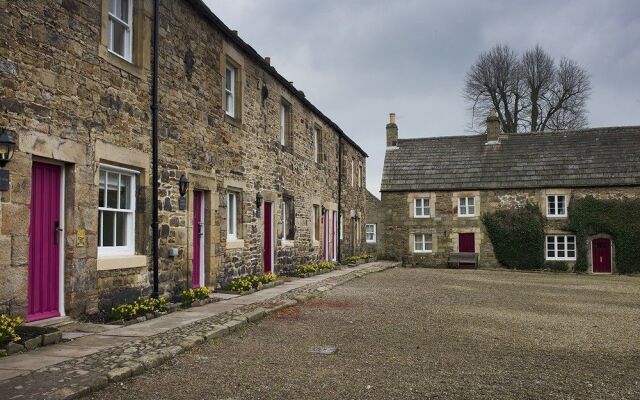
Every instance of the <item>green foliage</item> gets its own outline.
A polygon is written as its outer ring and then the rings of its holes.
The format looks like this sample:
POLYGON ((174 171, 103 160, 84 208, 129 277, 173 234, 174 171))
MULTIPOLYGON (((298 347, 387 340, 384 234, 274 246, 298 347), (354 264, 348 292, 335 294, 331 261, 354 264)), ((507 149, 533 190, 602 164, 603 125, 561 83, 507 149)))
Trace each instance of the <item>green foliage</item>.
POLYGON ((525 206, 512 209, 502 209, 490 214, 483 214, 482 219, 492 243, 497 260, 503 265, 510 268, 533 269, 540 269, 544 263, 544 245, 545 235, 544 231, 545 219, 537 205, 528 202, 525 206))
POLYGON ((303 276, 306 274, 320 272, 324 271, 325 272, 331 271, 335 268, 335 264, 332 262, 319 262, 317 263, 311 263, 303 265, 295 269, 292 273, 293 276, 303 276))
POLYGON ((139 316, 142 316, 148 313, 153 313, 159 311, 165 311, 166 309, 167 299, 163 297, 153 298, 155 297, 146 297, 135 300, 133 303, 128 304, 124 304, 112 307, 110 311, 110 320, 128 320, 133 319, 139 316))
POLYGON ((355 264, 357 261, 362 260, 369 260, 373 259, 373 255, 367 254, 368 253, 364 253, 360 255, 355 255, 344 259, 345 264, 355 264))
POLYGON ((16 342, 20 340, 20 336, 15 333, 15 328, 22 324, 23 320, 20 316, 12 317, 8 315, 2 314, 0 317, 0 344, 4 344, 10 342, 16 342))
POLYGON ((544 265, 545 269, 557 272, 565 272, 569 270, 569 264, 565 261, 546 261, 544 265))
POLYGON ((252 289, 256 289, 266 284, 277 280, 277 275, 271 273, 263 275, 250 275, 232 280, 230 284, 224 287, 225 290, 236 292, 243 292, 248 291, 252 289))
POLYGON ((181 294, 181 298, 182 304, 186 306, 190 306, 194 301, 199 300, 203 300, 209 297, 210 292, 209 288, 205 287, 199 287, 201 288, 189 289, 184 290, 181 294))
POLYGON ((576 233, 578 252, 576 264, 576 271, 586 271, 589 263, 588 258, 589 253, 588 240, 590 236, 603 233, 612 236, 615 249, 615 264, 618 272, 625 273, 640 272, 640 199, 600 200, 590 196, 580 199, 576 199, 571 202, 569 212, 569 221, 566 229, 576 233))

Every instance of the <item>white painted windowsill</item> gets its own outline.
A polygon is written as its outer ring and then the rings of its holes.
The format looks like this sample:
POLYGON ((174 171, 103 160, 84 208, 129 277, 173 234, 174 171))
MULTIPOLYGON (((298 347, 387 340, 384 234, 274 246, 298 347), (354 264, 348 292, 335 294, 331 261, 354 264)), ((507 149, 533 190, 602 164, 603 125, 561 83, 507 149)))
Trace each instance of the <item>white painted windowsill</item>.
POLYGON ((97 259, 97 270, 102 271, 133 268, 147 267, 147 256, 143 255, 127 255, 125 256, 109 256, 101 257, 97 259))
POLYGON ((295 241, 293 240, 281 240, 281 243, 282 247, 295 247, 295 241))
POLYGON ((227 239, 226 246, 226 250, 233 249, 240 249, 244 248, 244 240, 242 239, 227 239))

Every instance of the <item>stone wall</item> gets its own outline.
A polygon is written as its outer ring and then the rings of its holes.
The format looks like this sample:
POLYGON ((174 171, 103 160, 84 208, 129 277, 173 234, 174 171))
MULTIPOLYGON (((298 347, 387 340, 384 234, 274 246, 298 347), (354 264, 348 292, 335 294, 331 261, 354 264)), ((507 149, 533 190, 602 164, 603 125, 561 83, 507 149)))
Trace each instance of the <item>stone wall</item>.
MULTIPOLYGON (((446 267, 449 254, 458 251, 458 233, 475 233, 475 249, 479 253, 480 267, 500 267, 494 255, 492 245, 480 217, 481 213, 492 212, 498 209, 515 207, 531 202, 540 206, 542 213, 546 216, 546 196, 552 194, 566 195, 570 205, 571 200, 591 195, 598 199, 640 198, 640 187, 616 187, 614 188, 580 188, 495 190, 463 192, 422 192, 418 193, 396 192, 382 192, 385 228, 382 234, 384 243, 384 257, 403 261, 404 266, 431 267, 446 267), (413 252, 411 237, 413 233, 431 233, 433 240, 433 253, 419 254, 413 252), (431 216, 427 218, 414 218, 412 208, 415 197, 431 198, 431 216), (461 196, 475 198, 476 212, 474 217, 459 217, 457 198, 461 196)), ((547 218, 545 233, 550 234, 567 232, 563 230, 567 218, 547 218)))
MULTIPOLYGON (((293 268, 298 263, 322 257, 321 241, 311 240, 311 211, 314 204, 338 211, 338 132, 319 114, 306 105, 270 71, 243 52, 234 39, 201 16, 188 2, 161 0, 160 18, 159 81, 160 188, 157 203, 151 197, 151 115, 150 110, 151 0, 136 1, 134 11, 135 34, 133 63, 128 63, 107 51, 104 46, 106 0, 67 0, 60 2, 0 1, 0 78, 3 88, 0 97, 0 125, 15 132, 17 147, 13 160, 6 165, 11 174, 11 190, 0 193, 0 303, 12 302, 14 313, 25 313, 28 273, 29 227, 31 192, 31 167, 34 160, 58 161, 65 171, 64 280, 64 309, 73 316, 149 293, 151 281, 151 208, 156 203, 160 211, 160 292, 170 295, 190 285, 193 253, 193 189, 205 191, 205 285, 216 287, 241 274, 262 272, 263 217, 256 214, 256 193, 261 192, 273 205, 277 231, 283 192, 295 199, 297 232, 293 243, 275 242, 276 273, 293 268), (98 256, 98 168, 102 163, 136 171, 135 256, 105 259, 98 256), (239 118, 229 119, 223 109, 223 71, 226 58, 232 58, 241 68, 239 118), (228 244, 226 238, 227 191, 240 191, 240 240, 228 244), (284 97, 291 105, 293 147, 287 149, 279 144, 279 103, 284 97), (323 155, 320 164, 312 160, 312 127, 321 130, 323 155), (179 209, 178 181, 183 174, 190 180, 185 211, 179 209), (263 100, 263 88, 269 92, 263 100), (177 249, 177 257, 168 255, 177 249)), ((342 208, 364 218, 364 189, 343 184, 342 208)), ((352 158, 366 170, 364 155, 344 139, 344 158, 352 158)), ((343 255, 350 255, 348 246, 353 232, 345 228, 343 255)))

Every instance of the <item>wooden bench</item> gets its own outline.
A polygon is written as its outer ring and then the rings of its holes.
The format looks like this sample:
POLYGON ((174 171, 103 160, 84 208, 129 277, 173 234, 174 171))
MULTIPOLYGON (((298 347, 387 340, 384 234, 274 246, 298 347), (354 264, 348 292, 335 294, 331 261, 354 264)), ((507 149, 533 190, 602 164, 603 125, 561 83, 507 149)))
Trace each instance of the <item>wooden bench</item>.
POLYGON ((451 268, 478 268, 479 257, 478 253, 450 253, 448 260, 448 266, 451 268))

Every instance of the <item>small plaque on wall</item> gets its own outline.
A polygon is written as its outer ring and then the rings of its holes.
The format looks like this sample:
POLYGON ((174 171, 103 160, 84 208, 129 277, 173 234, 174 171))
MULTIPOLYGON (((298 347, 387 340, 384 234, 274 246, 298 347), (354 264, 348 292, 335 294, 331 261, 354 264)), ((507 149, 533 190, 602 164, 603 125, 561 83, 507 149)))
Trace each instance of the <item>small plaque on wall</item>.
POLYGON ((6 191, 10 190, 10 174, 8 170, 0 169, 0 191, 6 191))
POLYGON ((186 210, 187 206, 187 200, 186 196, 181 196, 183 197, 180 197, 178 202, 179 210, 186 210))
POLYGON ((77 230, 76 235, 76 247, 85 247, 86 245, 86 233, 85 229, 82 229, 82 228, 77 230))

